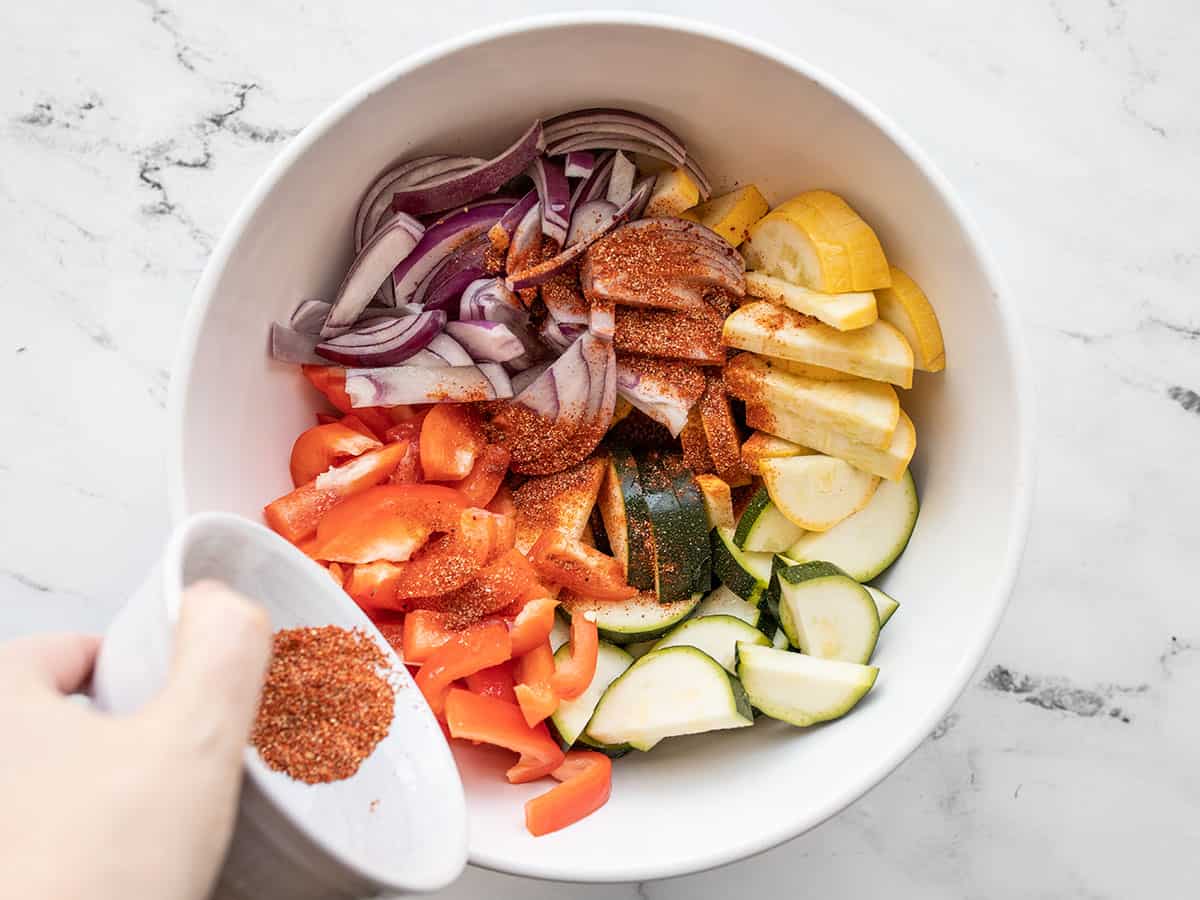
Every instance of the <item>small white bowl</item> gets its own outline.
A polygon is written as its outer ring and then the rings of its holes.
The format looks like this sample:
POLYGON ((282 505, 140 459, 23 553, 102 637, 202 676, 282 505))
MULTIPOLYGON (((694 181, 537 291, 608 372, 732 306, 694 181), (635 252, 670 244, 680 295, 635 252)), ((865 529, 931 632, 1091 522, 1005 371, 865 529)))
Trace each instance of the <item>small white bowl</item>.
POLYGON ((714 177, 716 191, 753 181, 774 204, 803 189, 826 188, 844 195, 877 231, 890 258, 922 284, 939 312, 948 351, 948 370, 924 377, 901 400, 918 427, 914 468, 924 507, 909 548, 883 584, 903 605, 880 639, 878 685, 853 714, 827 727, 800 730, 769 722, 744 731, 678 739, 616 763, 611 802, 584 822, 544 838, 532 838, 523 828, 521 804, 546 785, 510 786, 502 778, 503 753, 456 749, 467 788, 472 863, 516 874, 574 881, 627 881, 679 875, 739 859, 791 838, 838 812, 881 780, 927 736, 969 680, 998 624, 1017 570, 1029 514, 1033 406, 1016 319, 986 245, 947 183, 902 131, 834 78, 769 46, 709 25, 633 13, 570 14, 507 24, 435 47, 397 64, 344 96, 288 145, 237 212, 197 288, 172 386, 171 491, 173 515, 219 508, 258 517, 263 503, 286 491, 289 447, 313 421, 315 395, 295 370, 267 358, 268 327, 305 298, 331 295, 351 261, 350 232, 359 197, 375 175, 396 158, 435 152, 487 155, 505 147, 533 118, 587 106, 626 106, 666 120, 714 177))
POLYGON ((364 629, 388 656, 396 689, 395 717, 387 736, 350 779, 312 786, 268 768, 251 746, 244 751, 245 776, 233 839, 213 900, 312 900, 434 891, 452 882, 466 864, 466 819, 462 786, 443 733, 404 666, 355 604, 298 550, 262 526, 230 514, 210 513, 189 518, 172 534, 160 563, 106 631, 93 678, 92 697, 100 708, 115 713, 133 712, 157 694, 166 681, 182 589, 201 579, 218 579, 264 606, 274 629, 324 625, 364 629))

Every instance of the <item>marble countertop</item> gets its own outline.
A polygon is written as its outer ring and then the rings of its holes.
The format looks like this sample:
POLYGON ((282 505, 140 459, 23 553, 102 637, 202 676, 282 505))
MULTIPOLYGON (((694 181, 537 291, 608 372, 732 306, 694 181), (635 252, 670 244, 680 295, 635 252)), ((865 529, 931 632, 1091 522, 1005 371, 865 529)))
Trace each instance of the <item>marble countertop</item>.
MULTIPOLYGON (((445 896, 622 898, 815 897, 1195 897, 1200 835, 1200 613, 1185 563, 1200 558, 1200 230, 1200 116, 1196 107, 1200 9, 1186 0, 1015 0, 1002 4, 850 0, 836 5, 654 1, 642 7, 716 21, 782 45, 832 72, 884 108, 928 150, 972 207, 1010 282, 1036 369, 1040 459, 1033 528, 1012 607, 974 683, 916 753, 879 787, 827 825, 756 859, 688 878, 634 885, 564 887, 471 870, 445 896)), ((7 518, 0 546, 0 638, 54 626, 100 629, 146 569, 166 535, 164 391, 188 296, 225 221, 279 148, 330 101, 406 52, 500 18, 583 4, 438 2, 414 17, 404 3, 364 0, 351 4, 229 0, 185 4, 174 0, 40 0, 0 10, 0 287, 6 327, 0 341, 0 383, 7 385, 0 450, 0 501, 7 518)))

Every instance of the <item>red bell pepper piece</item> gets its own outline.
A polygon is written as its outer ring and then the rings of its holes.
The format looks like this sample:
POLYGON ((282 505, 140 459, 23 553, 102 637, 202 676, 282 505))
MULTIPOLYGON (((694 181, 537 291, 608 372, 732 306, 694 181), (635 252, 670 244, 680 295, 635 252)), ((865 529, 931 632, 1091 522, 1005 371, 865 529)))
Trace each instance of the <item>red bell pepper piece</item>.
POLYGON ((479 414, 472 404, 437 404, 428 412, 421 425, 420 438, 420 456, 425 479, 432 481, 461 480, 469 474, 485 444, 479 414))
POLYGON ((527 723, 532 727, 554 713, 558 706, 559 699, 555 693, 551 683, 556 668, 549 640, 544 640, 517 660, 515 675, 517 683, 514 690, 521 711, 527 723))
POLYGON ((357 415, 352 414, 348 414, 341 417, 339 423, 364 435, 378 440, 380 436, 376 435, 357 415))
POLYGON ((492 554, 496 539, 496 516, 479 509, 469 508, 462 511, 458 528, 453 531, 434 538, 409 561, 396 564, 396 602, 421 597, 430 597, 456 590, 474 578, 492 554))
POLYGON ((397 562, 408 560, 421 548, 434 531, 451 531, 458 526, 462 513, 470 504, 466 497, 452 488, 427 484, 377 485, 343 502, 325 516, 318 526, 316 555, 322 559, 352 563, 367 563, 382 560, 397 562))
POLYGON ((511 662, 505 662, 468 675, 465 680, 468 689, 477 694, 496 698, 512 704, 517 704, 514 692, 514 679, 511 662))
POLYGON ((550 683, 556 695, 561 699, 574 699, 583 693, 590 684, 595 674, 598 656, 598 629, 595 623, 590 621, 581 614, 576 614, 571 618, 570 657, 557 664, 550 683))
POLYGON ((404 451, 404 445, 394 444, 370 451, 318 475, 314 480, 273 501, 264 508, 264 516, 268 526, 289 540, 297 543, 313 534, 323 516, 343 500, 378 484, 388 477, 398 464, 404 451))
POLYGON ((420 483, 422 479, 418 439, 414 437, 408 440, 395 442, 404 445, 406 449, 398 465, 389 478, 387 483, 394 484, 401 484, 420 483))
POLYGON ((507 472, 512 453, 506 447, 496 444, 487 444, 478 455, 470 472, 465 478, 451 484, 466 495, 476 507, 485 507, 492 501, 500 487, 507 472))
POLYGON ((639 592, 627 583, 623 567, 618 560, 565 535, 556 529, 547 529, 530 550, 529 559, 543 579, 594 599, 615 600, 629 599, 639 592))
POLYGON ((547 792, 526 802, 525 809, 527 830, 535 837, 559 830, 580 820, 603 806, 610 797, 612 763, 610 758, 598 752, 573 750, 568 752, 562 765, 550 774, 562 783, 547 792))
POLYGON ((439 610, 458 623, 470 623, 507 609, 524 596, 538 578, 524 556, 513 547, 483 567, 472 581, 455 590, 437 597, 425 598, 415 601, 415 605, 439 610))
POLYGON ((475 694, 467 690, 456 688, 450 690, 445 706, 446 723, 452 737, 501 746, 520 754, 520 760, 506 772, 510 783, 523 783, 535 780, 551 773, 562 765, 566 756, 551 736, 544 723, 530 728, 518 707, 497 698, 475 694))
POLYGON ((378 440, 363 434, 341 423, 318 425, 303 432, 293 444, 290 460, 290 471, 294 485, 298 487, 312 480, 333 466, 353 457, 382 446, 378 440))
POLYGON ((527 601, 515 617, 511 629, 511 635, 514 657, 523 656, 538 645, 547 642, 554 625, 557 600, 544 594, 527 601))
POLYGON ((426 660, 416 678, 416 683, 435 715, 441 718, 444 713, 446 696, 455 681, 482 669, 497 665, 511 658, 511 641, 506 627, 500 622, 484 622, 466 629, 438 649, 426 660))
POLYGON ((439 648, 456 637, 457 632, 448 628, 445 623, 445 616, 441 613, 433 610, 415 609, 410 611, 404 616, 402 645, 403 649, 403 657, 407 663, 424 663, 439 648))
POLYGON ((344 582, 344 588, 349 596, 370 616, 374 616, 383 610, 395 610, 399 605, 396 600, 396 586, 398 579, 397 567, 388 561, 376 561, 352 566, 344 582))

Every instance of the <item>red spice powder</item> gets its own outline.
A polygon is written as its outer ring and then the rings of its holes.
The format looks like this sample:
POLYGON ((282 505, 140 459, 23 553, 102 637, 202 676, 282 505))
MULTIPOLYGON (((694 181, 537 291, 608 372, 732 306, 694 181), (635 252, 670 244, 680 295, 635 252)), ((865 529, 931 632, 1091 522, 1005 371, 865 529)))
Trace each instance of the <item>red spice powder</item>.
POLYGON ((723 318, 717 311, 710 308, 691 314, 662 310, 634 309, 618 306, 616 312, 614 344, 617 350, 660 357, 691 360, 700 364, 722 364, 726 358, 721 341, 723 318))
POLYGON ((274 634, 273 653, 250 741, 268 767, 310 784, 338 781, 352 776, 390 730, 394 708, 394 689, 386 678, 387 660, 380 648, 363 631, 328 626, 279 630, 274 634))

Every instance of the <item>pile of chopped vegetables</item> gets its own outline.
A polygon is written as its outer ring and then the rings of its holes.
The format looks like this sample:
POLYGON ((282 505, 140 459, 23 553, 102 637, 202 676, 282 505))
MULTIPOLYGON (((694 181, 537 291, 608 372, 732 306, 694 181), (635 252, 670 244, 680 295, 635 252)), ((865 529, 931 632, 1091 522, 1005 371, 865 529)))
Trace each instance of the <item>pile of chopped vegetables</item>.
POLYGON ((599 809, 609 797, 613 759, 673 736, 752 725, 755 710, 799 726, 843 716, 871 689, 879 670, 869 664, 881 628, 899 604, 868 584, 900 555, 917 520, 917 499, 908 467, 917 440, 893 386, 911 387, 913 368, 938 372, 945 360, 936 316, 916 282, 888 263, 873 231, 840 197, 821 190, 804 193, 773 209, 752 184, 711 200, 709 179, 676 135, 654 119, 620 109, 585 109, 537 121, 493 159, 434 154, 402 162, 382 173, 364 194, 352 229, 355 259, 331 301, 306 300, 272 330, 272 355, 295 365, 330 406, 293 445, 289 468, 295 489, 265 506, 266 523, 328 570, 414 671, 417 685, 452 739, 503 746, 517 755, 506 777, 514 784, 550 777, 560 784, 526 803, 526 826, 535 836, 561 829, 599 809))

